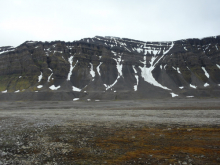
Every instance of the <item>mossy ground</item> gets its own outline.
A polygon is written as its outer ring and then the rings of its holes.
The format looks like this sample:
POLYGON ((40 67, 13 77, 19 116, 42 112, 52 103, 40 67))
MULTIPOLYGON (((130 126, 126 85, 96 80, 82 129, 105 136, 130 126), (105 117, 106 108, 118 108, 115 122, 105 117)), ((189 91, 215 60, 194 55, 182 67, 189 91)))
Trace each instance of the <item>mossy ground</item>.
MULTIPOLYGON (((1 143, 0 150, 12 153, 14 159, 16 158, 20 160, 28 160, 36 162, 39 164, 52 164, 56 162, 59 164, 156 164, 180 164, 185 162, 188 164, 220 164, 220 127, 216 126, 215 127, 207 126, 199 127, 175 125, 158 125, 154 126, 133 124, 123 124, 115 123, 110 125, 105 123, 69 123, 68 125, 62 126, 53 126, 42 130, 38 128, 30 129, 13 133, 14 137, 20 137, 18 142, 23 145, 17 146, 13 144, 12 140, 6 139, 11 142, 1 143)), ((9 159, 5 156, 4 158, 9 159)))

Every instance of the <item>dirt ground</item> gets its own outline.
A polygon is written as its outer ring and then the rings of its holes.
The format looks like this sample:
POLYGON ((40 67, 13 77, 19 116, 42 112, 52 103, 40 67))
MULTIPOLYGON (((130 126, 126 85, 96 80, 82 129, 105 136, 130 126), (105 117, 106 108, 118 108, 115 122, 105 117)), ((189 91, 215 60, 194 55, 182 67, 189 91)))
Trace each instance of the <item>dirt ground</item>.
POLYGON ((171 99, 169 100, 150 100, 128 101, 121 101, 61 102, 0 102, 0 164, 20 164, 24 165, 35 164, 112 164, 166 164, 170 165, 203 164, 220 164, 220 103, 218 99, 171 99))

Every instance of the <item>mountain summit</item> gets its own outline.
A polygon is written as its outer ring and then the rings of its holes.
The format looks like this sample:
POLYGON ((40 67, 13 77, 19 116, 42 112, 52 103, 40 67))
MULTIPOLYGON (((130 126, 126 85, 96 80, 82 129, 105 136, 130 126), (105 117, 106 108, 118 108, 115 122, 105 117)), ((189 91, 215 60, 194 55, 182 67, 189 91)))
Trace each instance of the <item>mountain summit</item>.
POLYGON ((170 42, 145 42, 131 39, 108 36, 105 37, 97 36, 93 38, 85 38, 78 41, 68 42, 60 41, 46 42, 28 41, 15 48, 10 46, 0 47, 0 100, 83 100, 88 101, 132 99, 163 98, 170 98, 175 97, 179 98, 194 97, 198 98, 209 97, 220 97, 220 36, 203 38, 204 39, 187 39, 170 42))

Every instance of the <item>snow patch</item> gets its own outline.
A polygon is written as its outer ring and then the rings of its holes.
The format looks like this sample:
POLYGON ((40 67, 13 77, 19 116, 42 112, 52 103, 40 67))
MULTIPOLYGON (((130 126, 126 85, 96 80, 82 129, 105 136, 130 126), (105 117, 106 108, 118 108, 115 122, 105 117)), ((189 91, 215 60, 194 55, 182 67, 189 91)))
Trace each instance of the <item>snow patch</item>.
POLYGON ((73 60, 73 57, 75 56, 72 56, 68 58, 68 60, 70 64, 70 70, 67 77, 67 81, 70 81, 70 78, 72 74, 73 68, 72 64, 73 60))
POLYGON ((207 78, 209 78, 210 77, 208 73, 205 68, 206 67, 201 67, 203 71, 204 71, 207 78))
POLYGON ((7 90, 3 91, 1 92, 3 93, 7 93, 7 90))
POLYGON ((182 86, 183 87, 178 87, 181 89, 185 88, 182 86))
POLYGON ((57 86, 53 85, 49 87, 51 90, 56 90, 60 88, 61 86, 60 85, 56 87, 57 86))
POLYGON ((37 88, 39 88, 39 89, 43 87, 43 85, 38 85, 37 88))
POLYGON ((106 90, 110 89, 111 88, 116 84, 118 80, 122 75, 122 65, 121 60, 122 62, 121 57, 120 55, 119 58, 115 59, 116 58, 112 58, 116 61, 116 64, 117 62, 116 67, 118 71, 118 75, 114 83, 110 85, 108 85, 104 84, 106 88, 106 90))
POLYGON ((91 101, 91 99, 87 99, 87 101, 91 101))
POLYGON ((171 97, 177 97, 178 95, 174 93, 169 93, 173 96, 171 97))
POLYGON ((22 76, 19 76, 19 78, 22 78, 22 76))
POLYGON ((41 71, 41 73, 38 77, 38 82, 40 82, 41 81, 43 77, 43 73, 41 71))
POLYGON ((78 88, 74 86, 72 86, 72 90, 77 92, 81 92, 81 89, 78 88))
POLYGON ((95 73, 93 69, 93 65, 94 64, 90 63, 91 67, 90 69, 90 73, 94 79, 95 76, 95 73))
POLYGON ((137 81, 137 82, 134 86, 134 91, 137 91, 138 86, 139 82, 139 78, 137 74, 137 70, 136 70, 134 65, 132 66, 135 73, 135 77, 137 81))
POLYGON ((187 96, 185 97, 191 98, 195 97, 193 96, 187 96))
POLYGON ((179 67, 177 67, 177 71, 180 75, 181 73, 179 67))
POLYGON ((74 98, 73 101, 75 101, 79 100, 79 98, 74 98))
POLYGON ((216 65, 220 70, 220 65, 216 64, 216 65))
POLYGON ((164 69, 166 70, 167 63, 165 66, 164 64, 164 69))
POLYGON ((154 63, 155 59, 156 59, 155 55, 157 54, 154 52, 154 56, 152 57, 150 62, 151 66, 149 67, 150 68, 146 67, 146 56, 144 56, 144 63, 143 61, 144 66, 143 67, 139 66, 139 67, 141 70, 141 75, 144 79, 147 82, 155 86, 168 90, 170 90, 170 89, 164 86, 163 86, 157 82, 154 78, 152 74, 153 69, 154 71, 155 66, 164 56, 164 55, 168 53, 174 45, 173 41, 172 44, 168 50, 164 52, 164 54, 157 60, 158 61, 154 63))
POLYGON ((96 100, 94 101, 99 102, 101 100, 96 100))
POLYGON ((17 93, 21 91, 19 90, 18 90, 13 93, 17 93))
POLYGON ((195 86, 191 84, 190 83, 190 87, 196 89, 198 87, 196 86, 195 86))
POLYGON ((97 71, 99 75, 100 76, 101 76, 100 71, 100 66, 101 66, 103 62, 99 62, 101 63, 97 66, 97 71))
POLYGON ((210 86, 208 83, 206 83, 205 82, 204 87, 210 86))
POLYGON ((52 72, 51 74, 48 78, 48 82, 50 82, 50 79, 53 74, 52 69, 51 68, 47 68, 52 72))

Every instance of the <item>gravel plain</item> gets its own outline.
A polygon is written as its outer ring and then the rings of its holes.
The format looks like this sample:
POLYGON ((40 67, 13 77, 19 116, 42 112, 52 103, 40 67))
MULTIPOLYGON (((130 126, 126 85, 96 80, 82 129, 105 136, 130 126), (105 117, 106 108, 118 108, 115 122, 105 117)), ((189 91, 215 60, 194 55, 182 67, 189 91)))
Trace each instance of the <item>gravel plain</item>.
POLYGON ((220 104, 218 99, 174 99, 172 100, 150 100, 128 101, 100 101, 82 102, 78 101, 74 102, 57 102, 53 101, 49 102, 1 102, 0 111, 0 165, 3 164, 220 164, 220 104))

